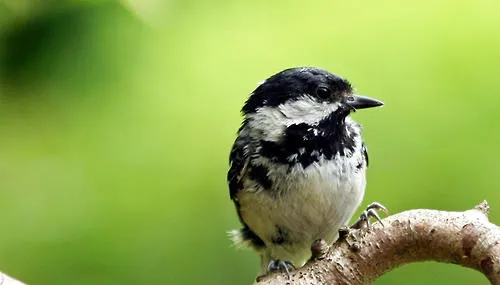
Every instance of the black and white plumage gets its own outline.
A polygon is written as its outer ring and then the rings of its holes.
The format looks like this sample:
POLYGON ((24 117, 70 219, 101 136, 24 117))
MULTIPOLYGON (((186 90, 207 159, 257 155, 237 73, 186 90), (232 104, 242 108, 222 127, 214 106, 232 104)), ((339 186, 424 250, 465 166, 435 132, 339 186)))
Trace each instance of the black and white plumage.
POLYGON ((261 257, 262 272, 264 273, 282 263, 302 266, 311 254, 310 247, 315 240, 322 239, 329 243, 338 239, 338 229, 348 222, 363 198, 366 182, 365 172, 368 165, 368 155, 360 133, 361 127, 348 116, 353 110, 383 105, 381 101, 353 94, 353 90, 348 81, 319 68, 304 67, 288 69, 272 76, 257 87, 243 106, 242 111, 245 117, 230 155, 230 168, 228 174, 229 189, 243 228, 229 232, 237 245, 248 246, 256 250, 261 257))

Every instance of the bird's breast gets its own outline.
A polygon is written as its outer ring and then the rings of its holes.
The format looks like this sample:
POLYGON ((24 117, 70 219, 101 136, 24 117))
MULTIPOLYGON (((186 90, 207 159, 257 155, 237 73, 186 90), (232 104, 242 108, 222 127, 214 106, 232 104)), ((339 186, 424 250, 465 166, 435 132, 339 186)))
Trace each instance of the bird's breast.
POLYGON ((292 171, 289 176, 284 179, 282 183, 275 183, 280 194, 276 199, 283 209, 288 205, 292 205, 289 214, 286 209, 279 215, 284 223, 289 223, 291 228, 298 232, 304 231, 310 233, 312 239, 321 238, 326 239, 330 242, 336 235, 338 228, 346 224, 360 203, 363 196, 366 183, 364 167, 357 168, 356 158, 337 157, 331 160, 321 160, 300 171, 292 171))
POLYGON ((346 224, 362 200, 365 187, 365 166, 359 167, 358 158, 354 155, 348 158, 338 156, 330 160, 320 160, 303 169, 288 169, 277 167, 268 167, 269 171, 268 175, 272 183, 272 189, 249 189, 241 192, 238 198, 240 206, 240 215, 247 225, 271 248, 276 251, 275 255, 284 259, 297 260, 310 253, 309 248, 313 241, 320 238, 332 243, 337 237, 338 229, 346 224))

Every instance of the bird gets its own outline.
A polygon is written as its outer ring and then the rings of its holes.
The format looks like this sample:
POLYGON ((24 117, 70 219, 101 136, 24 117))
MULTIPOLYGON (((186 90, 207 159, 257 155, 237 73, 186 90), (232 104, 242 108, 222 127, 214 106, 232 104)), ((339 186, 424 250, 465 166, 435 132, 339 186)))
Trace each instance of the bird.
MULTIPOLYGON (((318 67, 296 67, 283 70, 262 81, 245 102, 241 110, 244 117, 231 150, 229 160, 230 165, 227 175, 230 198, 234 203, 242 228, 228 233, 236 246, 253 248, 260 257, 260 272, 265 275, 275 271, 286 272, 302 266, 311 256, 311 246, 317 239, 332 243, 338 239, 338 230, 346 225, 362 202, 366 185, 366 171, 369 162, 367 149, 361 135, 361 126, 350 117, 350 113, 360 109, 382 106, 383 102, 376 99, 356 94, 349 81, 318 67)), ((380 220, 375 210, 386 209, 380 203, 371 203, 363 213, 358 221, 367 221, 371 215, 380 220)))

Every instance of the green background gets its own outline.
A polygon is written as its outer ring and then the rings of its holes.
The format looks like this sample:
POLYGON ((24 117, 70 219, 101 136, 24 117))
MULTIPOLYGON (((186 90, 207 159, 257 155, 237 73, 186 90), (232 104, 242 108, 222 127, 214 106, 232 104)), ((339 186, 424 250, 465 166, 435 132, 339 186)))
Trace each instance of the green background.
MULTIPOLYGON (((492 208, 490 220, 500 224, 499 164, 500 122, 500 2, 493 0, 463 1, 283 1, 195 1, 131 1, 126 2, 0 0, 0 270, 31 284, 250 284, 258 271, 258 259, 252 252, 234 249, 224 233, 240 226, 228 194, 225 177, 228 166, 228 154, 241 120, 239 109, 258 82, 283 69, 295 66, 319 66, 349 79, 360 93, 385 101, 385 107, 355 113, 353 117, 364 125, 364 137, 371 153, 367 192, 363 205, 376 200, 386 205, 393 213, 413 208, 430 208, 462 211, 487 198, 492 208)), ((458 266, 428 262, 403 266, 382 277, 375 284, 488 284, 481 274, 458 266)))

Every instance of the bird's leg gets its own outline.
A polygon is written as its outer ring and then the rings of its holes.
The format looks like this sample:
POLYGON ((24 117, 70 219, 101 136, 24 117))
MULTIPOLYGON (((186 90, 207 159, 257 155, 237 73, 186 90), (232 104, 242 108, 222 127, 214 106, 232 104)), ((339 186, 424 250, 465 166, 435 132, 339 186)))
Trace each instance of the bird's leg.
POLYGON ((358 219, 350 228, 355 229, 360 229, 366 226, 367 227, 369 228, 371 226, 370 221, 370 217, 374 218, 383 225, 383 223, 380 217, 377 212, 378 211, 382 211, 387 214, 389 214, 389 212, 386 207, 381 204, 377 202, 372 202, 374 203, 369 204, 358 219))

